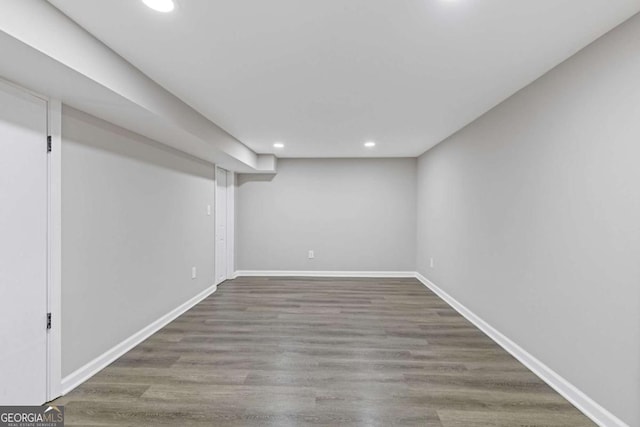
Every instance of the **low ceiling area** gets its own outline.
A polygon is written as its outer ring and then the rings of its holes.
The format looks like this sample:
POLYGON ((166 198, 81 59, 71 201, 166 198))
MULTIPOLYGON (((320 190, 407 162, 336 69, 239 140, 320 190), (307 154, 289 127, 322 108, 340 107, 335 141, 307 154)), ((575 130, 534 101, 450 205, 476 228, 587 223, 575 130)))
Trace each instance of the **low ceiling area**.
POLYGON ((414 157, 426 151, 616 26, 640 11, 638 0, 408 0, 307 0, 175 0, 176 7, 170 14, 153 11, 140 0, 49 0, 52 4, 140 70, 258 153, 274 153, 279 157, 414 157), (365 142, 375 142, 375 147, 364 147, 365 142), (273 143, 282 143, 284 148, 275 148, 273 143))

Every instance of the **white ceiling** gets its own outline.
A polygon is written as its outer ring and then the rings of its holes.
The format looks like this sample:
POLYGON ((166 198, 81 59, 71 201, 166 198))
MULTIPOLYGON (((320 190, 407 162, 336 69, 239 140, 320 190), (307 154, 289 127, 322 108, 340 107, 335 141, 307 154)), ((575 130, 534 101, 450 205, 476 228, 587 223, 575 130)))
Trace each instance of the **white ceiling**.
POLYGON ((259 153, 275 152, 280 157, 416 156, 422 153, 640 10, 639 0, 224 0, 176 0, 178 9, 167 15, 150 10, 139 0, 49 0, 55 6, 171 92, 259 153), (378 146, 372 150, 363 148, 364 141, 375 140, 378 146), (287 144, 282 151, 271 147, 276 140, 287 144))

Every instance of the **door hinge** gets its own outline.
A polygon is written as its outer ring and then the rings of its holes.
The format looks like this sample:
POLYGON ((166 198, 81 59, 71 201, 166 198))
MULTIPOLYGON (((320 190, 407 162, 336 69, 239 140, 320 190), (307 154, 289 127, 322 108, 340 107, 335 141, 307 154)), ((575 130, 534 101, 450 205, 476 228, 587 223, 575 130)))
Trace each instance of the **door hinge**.
POLYGON ((51 136, 47 136, 47 152, 51 152, 52 150, 52 138, 51 136))
POLYGON ((52 315, 51 313, 47 313, 47 330, 50 330, 51 328, 51 323, 52 315))

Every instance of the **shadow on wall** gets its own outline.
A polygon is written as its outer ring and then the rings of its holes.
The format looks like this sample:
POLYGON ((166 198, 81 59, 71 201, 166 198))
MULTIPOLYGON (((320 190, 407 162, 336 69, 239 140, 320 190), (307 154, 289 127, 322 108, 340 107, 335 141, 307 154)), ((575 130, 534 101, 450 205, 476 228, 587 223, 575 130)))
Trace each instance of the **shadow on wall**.
POLYGON ((210 163, 140 135, 124 129, 98 118, 63 104, 63 127, 62 131, 63 139, 68 142, 78 143, 99 150, 109 152, 114 155, 130 160, 153 165, 185 174, 214 180, 214 166, 210 163), (87 128, 94 132, 99 130, 111 135, 115 135, 122 138, 99 138, 91 134, 83 134, 87 128), (91 125, 91 127, 65 126, 65 122, 70 120, 81 122, 91 125), (159 151, 151 151, 142 146, 130 143, 131 140, 153 147, 159 151))
POLYGON ((243 183, 254 182, 271 182, 275 178, 275 174, 238 174, 238 185, 242 185, 243 183))

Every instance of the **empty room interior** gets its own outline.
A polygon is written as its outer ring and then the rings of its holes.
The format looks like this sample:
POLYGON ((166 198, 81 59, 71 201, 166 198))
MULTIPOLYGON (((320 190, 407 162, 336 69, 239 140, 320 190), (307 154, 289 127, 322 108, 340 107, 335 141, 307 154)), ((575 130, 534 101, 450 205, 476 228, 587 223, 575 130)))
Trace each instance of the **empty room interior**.
POLYGON ((225 0, 0 0, 0 426, 425 426, 432 427, 591 426, 640 427, 640 0, 225 0))

